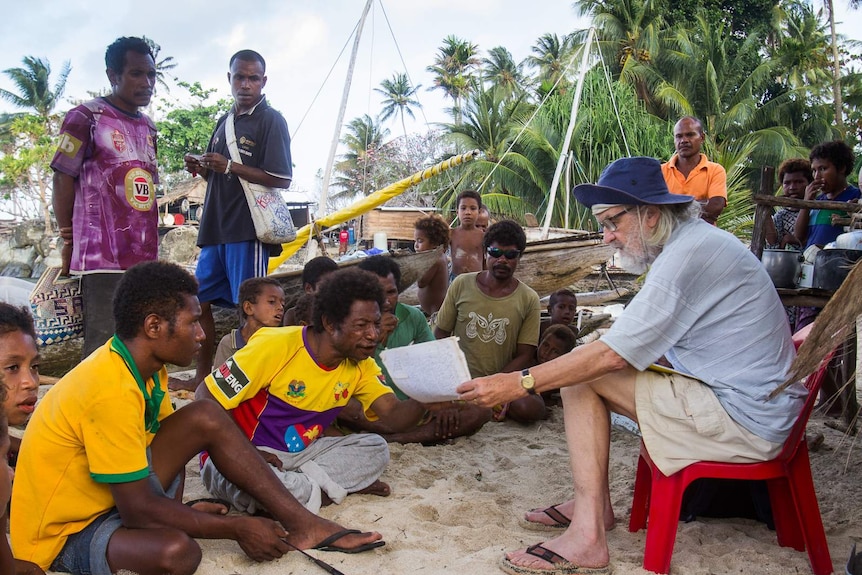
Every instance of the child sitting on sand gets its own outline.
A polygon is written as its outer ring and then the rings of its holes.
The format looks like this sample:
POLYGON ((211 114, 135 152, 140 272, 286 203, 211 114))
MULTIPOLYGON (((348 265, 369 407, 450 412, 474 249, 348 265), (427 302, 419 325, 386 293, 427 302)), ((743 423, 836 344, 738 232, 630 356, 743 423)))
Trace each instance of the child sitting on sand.
POLYGON ((476 226, 482 206, 481 197, 475 190, 465 190, 458 194, 456 202, 459 226, 451 230, 450 239, 450 248, 451 266, 450 281, 456 276, 463 273, 483 271, 485 257, 483 245, 484 231, 476 226))
POLYGON ((267 277, 248 278, 240 285, 239 296, 240 305, 239 310, 241 327, 233 330, 222 338, 218 346, 214 360, 214 366, 220 366, 239 349, 245 346, 251 336, 262 327, 278 327, 282 325, 285 297, 283 289, 277 280, 267 277))
POLYGON ((572 291, 568 289, 560 289, 550 295, 548 307, 550 318, 542 321, 540 325, 540 331, 539 340, 540 342, 547 328, 552 325, 559 324, 566 326, 571 325, 575 318, 577 313, 577 301, 576 294, 572 291))
POLYGON ((429 215, 416 220, 414 224, 414 248, 416 252, 421 252, 435 249, 442 244, 444 248, 437 260, 417 281, 419 302, 422 310, 427 317, 433 317, 440 308, 445 297, 449 282, 447 257, 445 251, 449 246, 449 229, 445 221, 439 215, 429 215))
MULTIPOLYGON (((21 426, 25 424, 35 409, 39 384, 39 354, 36 342, 36 335, 32 316, 27 308, 14 306, 0 301, 0 368, 0 372, 5 379, 5 392, 2 406, 8 425, 21 426)), ((14 466, 20 446, 20 438, 10 436, 9 463, 14 466)))
MULTIPOLYGON (((536 354, 536 365, 550 361, 573 350, 577 345, 577 337, 574 331, 569 327, 560 323, 556 323, 548 327, 541 338, 536 354)), ((541 395, 547 407, 561 404, 560 393, 558 389, 546 392, 542 392, 541 395)))

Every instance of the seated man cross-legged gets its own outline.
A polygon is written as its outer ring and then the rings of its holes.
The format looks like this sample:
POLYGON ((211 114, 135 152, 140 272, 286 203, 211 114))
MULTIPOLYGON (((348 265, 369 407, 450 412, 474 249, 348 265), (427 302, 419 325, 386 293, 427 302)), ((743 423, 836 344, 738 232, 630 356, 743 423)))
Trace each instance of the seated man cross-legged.
MULTIPOLYGON (((379 480, 390 459, 386 440, 374 433, 324 437, 324 432, 354 397, 369 420, 383 419, 395 432, 413 428, 424 414, 423 405, 411 399, 401 401, 380 380, 380 370, 373 358, 379 337, 384 295, 376 276, 360 269, 332 271, 321 283, 314 297, 312 325, 259 329, 242 349, 213 371, 197 389, 197 401, 216 401, 222 406, 271 465, 280 482, 307 508, 314 511, 331 502, 339 503, 350 493, 390 494, 388 486, 379 480)), ((212 495, 229 500, 236 508, 253 513, 261 508, 272 515, 270 504, 220 470, 217 461, 206 460, 201 471, 202 480, 212 495)))
MULTIPOLYGON (((608 573, 610 556, 605 531, 615 523, 609 490, 610 411, 638 421, 646 449, 661 472, 668 476, 697 461, 750 462, 770 460, 779 453, 803 405, 807 389, 797 382, 772 399, 769 394, 784 381, 795 354, 783 308, 769 277, 757 258, 734 236, 702 221, 691 196, 669 194, 657 160, 640 157, 616 160, 605 169, 597 184, 581 184, 573 190, 578 201, 591 208, 603 231, 604 242, 618 249, 625 269, 640 274, 648 270, 644 285, 603 337, 531 369, 538 392, 561 388, 567 441, 574 486, 574 499, 548 509, 529 512, 525 520, 566 528, 557 538, 505 555, 500 565, 505 572, 519 575, 567 572, 608 573), (671 374, 649 369, 662 355, 675 367, 671 374)), ((503 373, 467 381, 458 388, 462 400, 490 406, 528 396, 518 373, 503 373)))
POLYGON ((37 563, 42 569, 80 574, 108 575, 124 569, 143 575, 195 573, 203 553, 194 538, 233 539, 255 561, 272 560, 295 548, 332 547, 335 537, 340 550, 350 551, 382 545, 380 533, 347 530, 310 512, 298 502, 271 471, 266 462, 219 405, 211 401, 196 401, 175 411, 167 391, 167 363, 183 366, 190 364, 204 340, 195 278, 178 266, 163 262, 147 262, 129 268, 119 283, 112 303, 117 334, 53 386, 39 403, 24 435, 13 489, 11 524, 12 546, 17 558, 37 563), (222 474, 262 503, 274 519, 204 513, 181 503, 185 465, 204 449, 222 474))

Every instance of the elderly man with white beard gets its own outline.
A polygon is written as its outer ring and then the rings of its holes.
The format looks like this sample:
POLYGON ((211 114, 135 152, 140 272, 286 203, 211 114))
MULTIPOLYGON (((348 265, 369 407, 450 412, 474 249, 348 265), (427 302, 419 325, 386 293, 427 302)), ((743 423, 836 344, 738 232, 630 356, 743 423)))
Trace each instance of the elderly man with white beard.
MULTIPOLYGON (((618 249, 625 266, 636 274, 648 270, 644 286, 602 338, 532 369, 534 391, 562 390, 566 436, 574 484, 574 498, 561 504, 527 512, 526 521, 566 530, 558 537, 506 555, 499 566, 503 571, 517 575, 567 572, 609 573, 609 553, 605 532, 615 524, 608 483, 610 411, 637 420, 650 457, 667 476, 697 461, 750 462, 772 459, 779 452, 803 404, 806 390, 800 382, 770 400, 769 393, 784 381, 795 353, 781 302, 762 264, 733 236, 700 220, 698 206, 691 196, 669 194, 658 161, 649 157, 617 159, 604 170, 597 184, 581 184, 573 189, 577 201, 591 208, 602 229, 604 242, 618 249), (671 373, 650 369, 662 356, 675 368, 671 373)), ((460 399, 487 407, 523 397, 528 393, 518 372, 473 379, 459 386, 460 399)))

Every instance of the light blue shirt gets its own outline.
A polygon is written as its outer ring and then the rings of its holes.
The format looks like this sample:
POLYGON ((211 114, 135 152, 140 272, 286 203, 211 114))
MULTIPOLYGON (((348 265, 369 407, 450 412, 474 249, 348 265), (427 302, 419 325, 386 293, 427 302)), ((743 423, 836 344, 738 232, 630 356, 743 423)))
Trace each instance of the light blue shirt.
POLYGON ((797 382, 770 401, 768 395, 784 381, 795 355, 789 325, 777 292, 761 263, 737 238, 698 219, 685 223, 676 229, 649 271, 644 286, 601 340, 638 370, 643 370, 664 355, 677 370, 691 375, 712 388, 722 406, 735 421, 755 435, 776 443, 783 442, 796 419, 808 390, 797 382))

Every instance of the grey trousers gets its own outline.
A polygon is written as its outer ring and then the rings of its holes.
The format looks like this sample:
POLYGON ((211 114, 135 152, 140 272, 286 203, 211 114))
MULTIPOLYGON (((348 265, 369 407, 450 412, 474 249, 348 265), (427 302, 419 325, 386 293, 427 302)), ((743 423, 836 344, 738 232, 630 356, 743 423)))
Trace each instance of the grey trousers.
MULTIPOLYGON (((379 479, 389 462, 389 449, 385 440, 377 434, 362 433, 338 437, 320 437, 299 453, 285 452, 263 447, 258 449, 277 455, 283 464, 282 470, 272 467, 273 471, 296 499, 311 512, 317 513, 321 506, 323 492, 334 502, 339 504, 347 494, 364 489, 379 479)), ((252 514, 263 507, 249 495, 227 480, 216 468, 211 459, 207 459, 201 471, 201 477, 204 485, 213 496, 227 500, 238 510, 252 514)))

